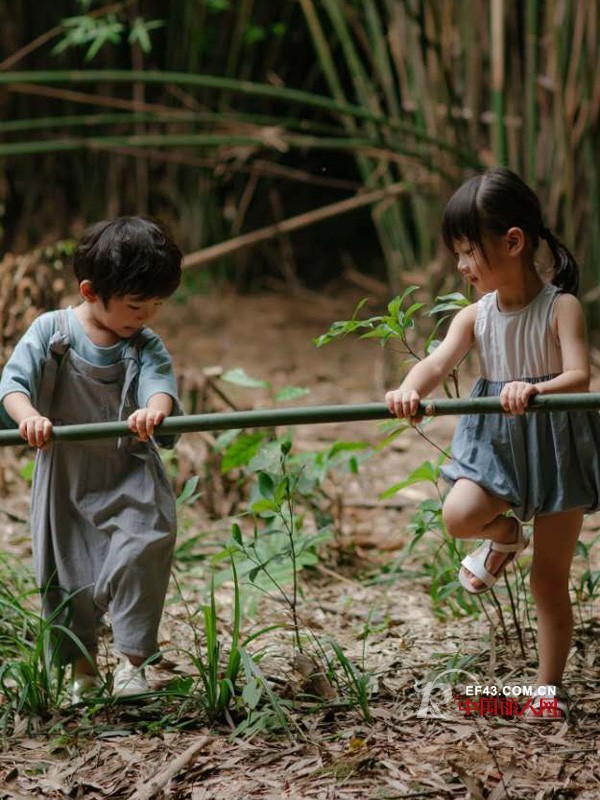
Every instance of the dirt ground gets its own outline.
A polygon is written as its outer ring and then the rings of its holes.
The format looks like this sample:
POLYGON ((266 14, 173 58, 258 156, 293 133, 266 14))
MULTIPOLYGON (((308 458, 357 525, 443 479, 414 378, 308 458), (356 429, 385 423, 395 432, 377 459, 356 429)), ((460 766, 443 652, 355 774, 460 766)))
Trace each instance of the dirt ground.
MULTIPOLYGON (((318 710, 298 700, 292 733, 231 738, 228 726, 175 730, 157 720, 152 731, 135 722, 153 709, 104 712, 92 719, 71 708, 38 729, 21 722, 0 753, 0 798, 176 798, 196 800, 307 798, 318 800, 382 798, 463 798, 484 799, 600 798, 598 602, 579 617, 565 682, 572 697, 572 722, 531 725, 518 716, 467 714, 431 675, 463 669, 473 684, 492 685, 495 679, 524 684, 532 681, 536 662, 530 640, 524 652, 484 615, 441 620, 434 612, 424 572, 399 571, 391 582, 373 580, 395 561, 411 535, 406 526, 420 501, 431 495, 420 485, 408 488, 387 503, 377 501, 378 494, 426 459, 436 459, 437 450, 411 430, 344 484, 341 550, 324 558, 318 568, 302 575, 301 619, 315 634, 336 637, 350 659, 374 673, 369 722, 355 709, 318 710)), ((247 297, 220 294, 195 296, 182 305, 170 304, 154 326, 170 348, 185 389, 205 381, 204 369, 243 367, 249 375, 269 381, 277 389, 290 384, 312 390, 299 404, 356 403, 382 400, 389 368, 377 343, 347 338, 317 350, 311 341, 335 320, 349 318, 361 293, 346 287, 329 296, 305 293, 298 298, 274 293, 247 297)), ((164 651, 191 636, 183 602, 204 603, 208 572, 204 561, 177 568, 178 590, 172 583, 161 632, 164 651)), ((15 477, 9 495, 0 501, 2 539, 5 550, 29 560, 26 485, 15 477)), ((297 450, 321 448, 337 440, 377 442, 380 436, 376 422, 298 427, 293 438, 297 450)), ((283 698, 296 691, 302 680, 291 664, 292 643, 285 626, 268 640, 262 668, 283 698)), ((183 538, 202 530, 208 552, 226 538, 231 519, 210 518, 200 503, 188 512, 183 538)), ((187 475, 201 469, 207 441, 196 434, 181 438, 180 465, 187 475)), ((226 387, 239 408, 269 406, 269 392, 226 387)), ((276 603, 258 603, 248 627, 286 621, 276 603)), ((448 445, 455 422, 448 418, 434 421, 426 433, 441 446, 448 445)), ((149 670, 156 686, 191 667, 173 657, 164 670, 149 670)), ((223 629, 228 630, 231 590, 227 584, 216 591, 223 629)), ((583 541, 592 541, 600 517, 587 518, 583 541)), ((4 454, 5 467, 13 456, 4 454)))

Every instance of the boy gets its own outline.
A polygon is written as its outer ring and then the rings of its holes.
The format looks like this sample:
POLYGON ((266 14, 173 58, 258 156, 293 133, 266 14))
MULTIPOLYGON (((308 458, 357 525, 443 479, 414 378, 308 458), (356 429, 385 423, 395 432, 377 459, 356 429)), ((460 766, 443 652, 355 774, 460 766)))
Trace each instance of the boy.
MULTIPOLYGON (((114 671, 113 694, 123 697, 149 690, 142 664, 158 652, 157 633, 168 583, 176 532, 175 502, 152 435, 165 416, 181 412, 170 358, 159 337, 145 326, 180 283, 182 252, 158 224, 133 216, 97 223, 85 232, 74 253, 74 268, 83 302, 76 307, 49 312, 37 318, 17 345, 1 376, 0 399, 25 441, 38 448, 32 489, 31 514, 34 559, 44 616, 66 625, 94 658, 91 664, 71 637, 63 636, 59 646, 61 660, 73 660, 73 703, 100 685, 95 660, 98 624, 104 612, 109 611, 120 662, 114 671), (125 418, 137 438, 50 443, 53 425, 99 422, 125 418)), ((173 444, 164 437, 160 444, 173 444)))

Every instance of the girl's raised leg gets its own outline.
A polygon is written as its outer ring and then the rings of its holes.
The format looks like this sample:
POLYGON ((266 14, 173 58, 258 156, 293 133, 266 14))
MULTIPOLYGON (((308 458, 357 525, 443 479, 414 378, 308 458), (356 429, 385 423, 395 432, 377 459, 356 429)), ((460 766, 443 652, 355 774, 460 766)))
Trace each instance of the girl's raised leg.
MULTIPOLYGON (((443 517, 447 531, 455 538, 476 539, 488 539, 498 543, 507 544, 517 542, 518 529, 514 519, 503 514, 510 508, 506 502, 492 495, 476 483, 466 479, 458 479, 444 500, 443 517)), ((485 567, 492 575, 496 575, 510 558, 511 554, 491 550, 486 560, 485 567)), ((473 574, 466 570, 473 588, 478 590, 484 587, 484 583, 473 574)))
POLYGON ((537 517, 534 524, 534 549, 530 580, 531 587, 536 607, 538 624, 538 643, 539 665, 537 679, 537 684, 548 684, 560 686, 572 639, 573 615, 569 592, 569 579, 571 563, 583 521, 583 513, 580 509, 572 511, 537 517))

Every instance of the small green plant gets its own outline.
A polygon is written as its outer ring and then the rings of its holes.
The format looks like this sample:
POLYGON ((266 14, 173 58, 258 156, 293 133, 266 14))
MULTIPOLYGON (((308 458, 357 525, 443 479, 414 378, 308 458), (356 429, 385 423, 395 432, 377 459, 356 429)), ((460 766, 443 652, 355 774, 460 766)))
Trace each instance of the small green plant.
POLYGON ((331 532, 327 526, 312 533, 303 531, 303 519, 296 511, 297 490, 303 474, 303 465, 290 461, 291 441, 286 438, 277 442, 275 446, 266 448, 248 466, 256 475, 256 483, 249 501, 249 507, 254 519, 252 537, 245 537, 239 524, 233 526, 231 548, 237 554, 240 573, 246 575, 251 584, 269 593, 276 592, 278 597, 283 600, 291 615, 295 642, 298 650, 302 650, 298 612, 299 591, 298 574, 302 568, 318 562, 317 548, 329 538, 331 532))
POLYGON ((245 717, 236 728, 233 735, 241 735, 248 737, 260 732, 283 733, 292 739, 292 728, 299 732, 290 715, 291 705, 289 701, 279 698, 270 686, 268 681, 259 666, 256 659, 249 655, 245 647, 240 647, 240 656, 246 680, 242 695, 247 712, 245 717))
MULTIPOLYGON (((338 338, 356 333, 361 339, 378 339, 382 347, 391 342, 400 343, 400 352, 408 356, 408 361, 417 361, 421 359, 414 341, 420 312, 426 307, 424 302, 412 302, 405 308, 406 303, 410 301, 419 287, 412 284, 400 295, 392 299, 387 307, 387 314, 379 315, 366 319, 360 319, 358 315, 368 301, 365 297, 358 303, 350 320, 338 321, 334 322, 326 333, 315 338, 314 343, 318 348, 338 338)), ((448 317, 445 312, 458 310, 470 303, 459 291, 438 297, 432 309, 428 313, 429 317, 444 314, 438 318, 432 329, 425 338, 422 348, 425 357, 440 343, 436 337, 439 330, 448 317)), ((449 396, 458 396, 458 366, 442 384, 445 393, 449 396)))
POLYGON ((360 667, 351 661, 337 641, 330 639, 329 644, 341 669, 341 678, 338 671, 330 663, 330 674, 351 706, 357 706, 366 722, 372 722, 373 718, 369 705, 373 687, 373 676, 365 667, 365 638, 363 642, 362 663, 360 667))
POLYGON ((575 553, 576 557, 583 559, 585 565, 583 569, 576 579, 572 581, 577 606, 579 610, 579 613, 582 623, 584 619, 584 605, 588 606, 588 617, 593 617, 594 613, 594 604, 600 595, 600 570, 593 569, 592 563, 590 557, 590 552, 600 539, 600 534, 597 534, 590 542, 586 543, 580 539, 577 541, 575 553))
POLYGON ((193 609, 179 591, 186 611, 189 627, 193 634, 193 649, 180 649, 179 651, 188 657, 198 674, 199 686, 195 689, 187 687, 201 704, 209 721, 224 720, 236 695, 236 687, 240 666, 239 645, 241 622, 240 588, 235 564, 232 559, 231 566, 233 581, 233 602, 231 624, 231 640, 226 658, 224 645, 219 635, 217 609, 214 578, 210 577, 209 602, 193 609), (201 630, 204 634, 203 640, 200 634, 201 630))
POLYGON ((25 718, 29 726, 40 720, 48 719, 60 706, 66 682, 67 666, 60 656, 58 643, 62 639, 68 639, 83 656, 91 660, 91 656, 83 644, 68 628, 70 597, 66 597, 49 618, 45 619, 39 615, 36 607, 39 594, 32 577, 27 572, 12 565, 5 557, 1 561, 0 599, 0 692, 3 698, 0 708, 0 719, 5 732, 16 719, 25 718))
MULTIPOLYGON (((180 696, 184 701, 185 708, 200 707, 204 716, 210 724, 224 722, 235 728, 234 718, 246 720, 255 714, 258 703, 255 690, 260 670, 254 666, 261 654, 249 655, 248 647, 265 634, 279 626, 273 625, 262 628, 242 639, 242 607, 241 584, 232 552, 229 558, 233 588, 233 600, 227 640, 219 631, 219 612, 216 599, 214 572, 211 576, 208 601, 194 608, 183 596, 179 587, 179 594, 185 608, 188 625, 193 637, 192 647, 174 649, 189 659, 198 676, 196 681, 188 679, 171 681, 164 692, 159 692, 156 696, 180 696)), ((260 697, 271 697, 261 690, 260 697)))

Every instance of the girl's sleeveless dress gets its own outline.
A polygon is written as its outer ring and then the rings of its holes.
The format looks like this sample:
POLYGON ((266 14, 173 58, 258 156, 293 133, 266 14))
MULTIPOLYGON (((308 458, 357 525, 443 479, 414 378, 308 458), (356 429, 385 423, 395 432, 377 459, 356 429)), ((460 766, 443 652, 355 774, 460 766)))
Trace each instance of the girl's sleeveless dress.
MULTIPOLYGON (((461 478, 472 480, 492 494, 506 500, 517 517, 525 521, 537 515, 551 514, 578 508, 591 512, 600 509, 600 414, 588 411, 536 412, 515 416, 501 414, 467 415, 460 418, 452 443, 452 461, 441 469, 443 477, 452 483, 461 478)), ((489 293, 479 300, 475 328, 475 339, 480 359, 482 376, 475 385, 470 397, 498 396, 506 383, 515 380, 537 383, 551 379, 562 372, 562 360, 559 342, 551 327, 554 303, 560 292, 556 287, 546 284, 530 304, 516 311, 499 311, 496 292, 489 293)))

